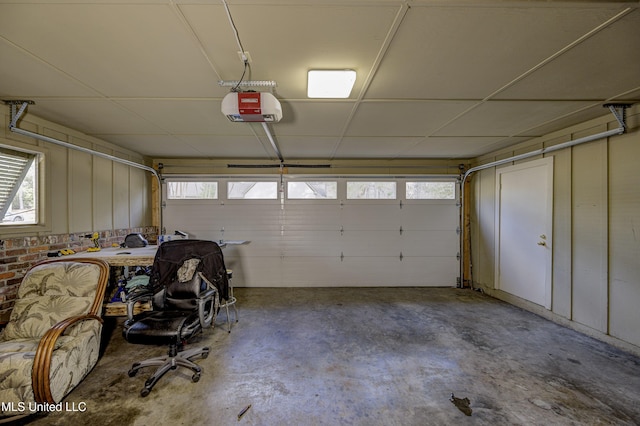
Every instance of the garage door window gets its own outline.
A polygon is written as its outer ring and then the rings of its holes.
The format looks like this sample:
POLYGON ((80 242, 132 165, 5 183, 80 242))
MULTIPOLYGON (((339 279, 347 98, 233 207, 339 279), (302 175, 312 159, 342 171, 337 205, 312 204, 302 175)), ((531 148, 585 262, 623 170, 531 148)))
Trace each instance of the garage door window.
POLYGON ((295 181, 293 182, 288 182, 287 187, 287 197, 290 199, 337 199, 337 181, 295 181))
POLYGON ((167 182, 167 199, 218 199, 218 186, 217 182, 170 181, 171 182, 167 182))
POLYGON ((227 182, 227 195, 228 199, 278 199, 278 182, 239 181, 237 182, 227 182))
POLYGON ((434 182, 420 181, 418 182, 406 182, 406 199, 425 200, 451 200, 455 199, 456 182, 434 182))
POLYGON ((347 181, 347 199, 396 199, 396 182, 384 181, 347 181))

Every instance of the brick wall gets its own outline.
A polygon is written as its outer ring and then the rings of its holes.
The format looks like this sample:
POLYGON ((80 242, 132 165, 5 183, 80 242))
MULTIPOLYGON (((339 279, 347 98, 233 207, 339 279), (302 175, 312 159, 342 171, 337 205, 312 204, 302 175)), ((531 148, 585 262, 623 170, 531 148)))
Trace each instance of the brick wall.
MULTIPOLYGON (((25 273, 30 267, 48 258, 48 253, 55 253, 63 249, 71 249, 77 252, 84 251, 94 246, 93 241, 85 237, 93 232, 82 233, 0 239, 0 324, 8 320, 18 288, 25 273)), ((110 247, 114 244, 121 244, 128 233, 142 233, 151 245, 157 243, 157 227, 151 227, 135 228, 111 230, 99 232, 99 243, 101 247, 110 247)))

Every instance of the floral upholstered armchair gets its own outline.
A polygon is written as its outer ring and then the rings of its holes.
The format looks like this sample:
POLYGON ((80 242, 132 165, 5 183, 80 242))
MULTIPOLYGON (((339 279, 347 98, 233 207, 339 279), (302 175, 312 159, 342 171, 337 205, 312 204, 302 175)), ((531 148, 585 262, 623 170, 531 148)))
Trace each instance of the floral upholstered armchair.
POLYGON ((109 272, 108 266, 103 260, 81 259, 70 261, 60 259, 41 263, 30 269, 23 278, 9 322, 0 334, 0 399, 2 406, 0 421, 9 417, 30 414, 29 408, 40 403, 58 403, 84 378, 98 360, 102 327, 101 310, 109 272))

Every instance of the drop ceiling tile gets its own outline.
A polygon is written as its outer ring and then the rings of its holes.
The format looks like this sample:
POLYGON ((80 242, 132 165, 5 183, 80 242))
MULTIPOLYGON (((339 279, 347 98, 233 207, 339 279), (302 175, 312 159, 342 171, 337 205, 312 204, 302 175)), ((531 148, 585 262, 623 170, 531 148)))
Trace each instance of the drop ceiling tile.
POLYGON ((359 137, 374 136, 418 137, 428 135, 471 106, 473 102, 453 101, 388 101, 386 102, 363 102, 358 108, 346 132, 346 136, 355 136, 359 137))
POLYGON ((427 158, 431 157, 438 158, 472 158, 500 148, 504 146, 506 139, 510 145, 530 138, 512 138, 490 137, 429 137, 421 139, 419 143, 404 151, 397 158, 411 158, 420 157, 427 158))
POLYGON ((578 112, 592 103, 573 101, 556 102, 550 101, 489 101, 480 104, 438 131, 432 136, 470 136, 506 137, 520 134, 524 131, 540 125, 578 112))
POLYGON ((153 157, 159 156, 174 157, 195 157, 200 155, 199 151, 184 143, 173 136, 160 134, 156 135, 141 135, 137 134, 103 135, 98 134, 94 135, 104 140, 109 140, 113 143, 120 146, 125 146, 129 149, 146 156, 153 157))
POLYGON ((197 152, 197 157, 220 158, 256 158, 277 159, 277 156, 271 147, 269 142, 253 136, 219 136, 197 135, 182 135, 177 138, 184 144, 197 152))
POLYGON ((28 99, 35 96, 40 97, 94 97, 98 94, 94 91, 60 72, 45 63, 17 48, 4 39, 0 38, 0 56, 1 60, 0 73, 0 86, 0 95, 4 99, 13 98, 28 99))
POLYGON ((167 4, 67 4, 63 3, 47 4, 28 4, 14 3, 3 5, 0 10, 0 36, 5 37, 38 58, 106 96, 201 96, 214 94, 212 90, 218 79, 215 73, 172 8, 167 4), (25 28, 25 23, 37 23, 32 25, 25 28))
POLYGON ((125 99, 116 101, 133 114, 171 134, 189 134, 252 135, 251 129, 244 123, 232 123, 221 113, 221 100, 217 99, 161 99, 125 99))
POLYGON ((283 116, 281 122, 271 124, 274 134, 281 136, 337 136, 341 135, 351 111, 354 107, 354 101, 286 101, 282 102, 283 116))
POLYGON ((329 136, 325 137, 319 136, 306 136, 301 138, 294 136, 278 136, 277 141, 283 156, 286 160, 291 160, 308 158, 315 159, 326 159, 330 158, 333 151, 339 140, 338 136, 329 136))
POLYGON ((441 5, 411 6, 380 67, 367 93, 365 98, 454 99, 483 99, 533 67, 607 19, 621 8, 617 5, 604 5, 598 8, 590 6, 582 7, 567 4, 555 7, 540 7, 538 2, 504 5, 479 2, 475 5, 467 2, 463 7, 456 3, 450 7, 441 5))
POLYGON ((56 123, 64 123, 74 129, 90 135, 97 134, 118 134, 122 133, 133 134, 140 134, 149 133, 154 134, 165 133, 162 129, 147 121, 143 120, 111 101, 102 99, 46 99, 33 98, 35 105, 29 106, 27 112, 56 123))
POLYGON ((640 11, 636 10, 627 14, 609 26, 593 35, 497 95, 498 99, 568 99, 603 100, 640 88, 640 11))
POLYGON ((413 137, 347 137, 342 140, 333 157, 337 159, 344 158, 395 158, 401 153, 417 143, 423 138, 413 137))

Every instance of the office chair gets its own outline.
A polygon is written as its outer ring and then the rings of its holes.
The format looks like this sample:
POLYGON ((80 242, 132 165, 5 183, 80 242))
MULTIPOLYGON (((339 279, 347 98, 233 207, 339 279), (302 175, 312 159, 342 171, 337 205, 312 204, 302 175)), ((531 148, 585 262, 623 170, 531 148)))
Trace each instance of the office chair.
POLYGON ((219 306, 220 295, 228 293, 228 283, 222 253, 216 242, 199 240, 176 240, 163 243, 158 249, 151 272, 148 289, 143 289, 127 297, 127 319, 124 324, 123 335, 129 343, 152 344, 165 344, 169 346, 167 355, 136 362, 132 366, 128 373, 131 378, 141 369, 150 366, 159 367, 146 382, 140 393, 143 397, 147 396, 158 381, 165 373, 178 367, 186 367, 193 371, 192 381, 196 382, 200 379, 202 368, 192 361, 197 357, 206 358, 210 352, 208 347, 196 348, 185 350, 184 344, 204 329, 213 326, 219 306), (133 312, 136 302, 152 300, 153 309, 134 316, 133 312))

